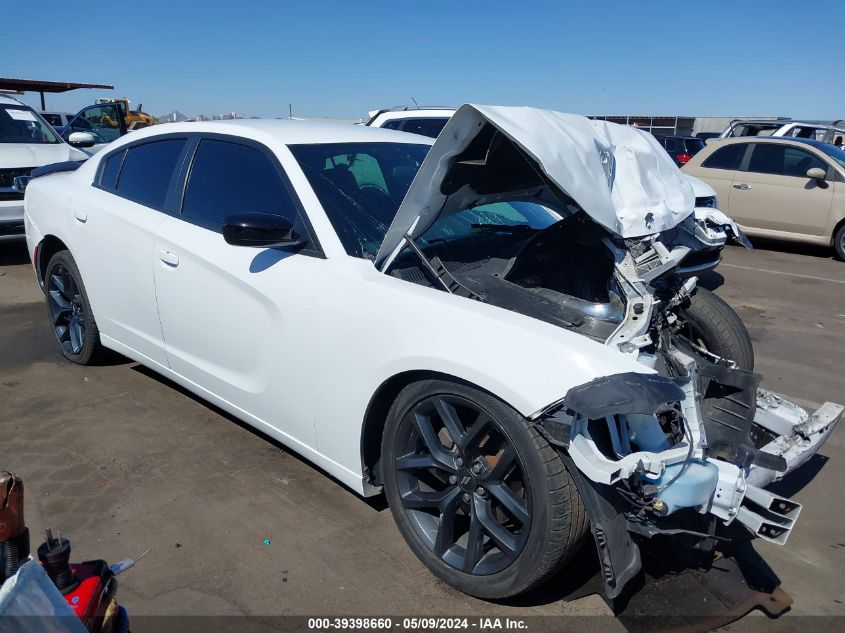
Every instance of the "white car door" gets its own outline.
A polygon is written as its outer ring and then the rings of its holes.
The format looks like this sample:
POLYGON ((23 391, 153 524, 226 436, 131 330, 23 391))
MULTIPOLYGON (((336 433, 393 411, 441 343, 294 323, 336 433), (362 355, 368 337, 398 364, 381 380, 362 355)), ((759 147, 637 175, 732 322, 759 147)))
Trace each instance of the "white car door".
POLYGON ((167 137, 154 139, 125 147, 104 157, 93 183, 84 196, 77 196, 71 201, 72 217, 71 224, 78 236, 73 242, 84 246, 75 249, 73 254, 79 264, 102 334, 129 348, 121 351, 145 357, 161 365, 166 365, 163 340, 156 304, 152 262, 156 229, 166 216, 167 197, 172 194, 170 187, 187 145, 186 137, 167 137))
POLYGON ((294 252, 276 248, 253 248, 226 244, 221 231, 224 217, 241 212, 275 213, 290 218, 300 235, 311 236, 303 221, 299 204, 275 157, 265 147, 238 138, 214 136, 198 140, 185 185, 181 213, 166 219, 158 229, 155 247, 155 280, 159 314, 170 368, 189 382, 244 413, 258 429, 265 425, 313 448, 315 441, 312 392, 314 376, 312 298, 325 263, 312 238, 305 249, 294 252))
POLYGON ((91 154, 97 153, 113 141, 123 136, 126 132, 120 109, 114 104, 99 104, 101 105, 90 106, 82 110, 73 117, 64 130, 63 138, 67 141, 72 132, 84 132, 94 135, 95 144, 87 150, 91 154))

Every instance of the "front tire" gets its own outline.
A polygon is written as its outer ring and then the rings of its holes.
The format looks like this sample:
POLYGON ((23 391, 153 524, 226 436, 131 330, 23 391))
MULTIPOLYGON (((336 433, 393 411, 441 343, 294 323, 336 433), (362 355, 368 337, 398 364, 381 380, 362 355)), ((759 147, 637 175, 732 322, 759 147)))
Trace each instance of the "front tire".
POLYGON ((45 286, 48 315, 52 329, 62 355, 72 362, 83 365, 91 364, 102 355, 99 332, 82 278, 77 266, 69 251, 64 250, 55 254, 49 261, 44 281, 45 286))
POLYGON ((679 313, 679 334, 690 342, 712 354, 733 361, 739 369, 754 371, 754 353, 750 335, 740 317, 725 301, 705 288, 697 288, 695 293, 691 298, 691 304, 679 313))
POLYGON ((573 481, 555 449, 520 414, 491 395, 461 383, 439 380, 426 380, 407 386, 399 395, 389 413, 383 438, 381 462, 386 496, 398 528, 414 553, 437 577, 458 590, 480 598, 499 599, 520 594, 543 582, 576 554, 588 530, 587 514, 573 481))
POLYGON ((839 259, 845 261, 845 222, 838 229, 835 233, 833 243, 836 253, 839 259))

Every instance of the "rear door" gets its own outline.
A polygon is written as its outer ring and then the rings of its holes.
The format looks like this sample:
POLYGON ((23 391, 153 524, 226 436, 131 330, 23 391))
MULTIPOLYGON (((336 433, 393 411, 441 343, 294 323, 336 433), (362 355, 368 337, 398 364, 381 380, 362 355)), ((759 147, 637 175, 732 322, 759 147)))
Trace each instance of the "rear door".
POLYGON ((156 292, 169 367, 205 392, 248 414, 256 426, 266 425, 308 446, 314 446, 313 403, 309 395, 314 384, 312 348, 317 332, 313 332, 312 298, 325 262, 305 223, 303 210, 276 157, 265 147, 240 138, 214 135, 195 140, 184 178, 184 193, 178 214, 166 219, 159 228, 154 251, 156 292), (253 248, 228 245, 222 237, 223 218, 238 212, 254 212, 282 214, 292 220, 298 234, 311 238, 309 248, 295 252, 272 248, 253 248))
POLYGON ((73 253, 81 268, 101 332, 134 352, 162 365, 166 365, 162 335, 156 305, 152 263, 155 231, 167 215, 168 197, 174 196, 171 187, 187 146, 187 138, 168 136, 146 140, 110 153, 102 159, 89 194, 71 200, 72 224, 79 237, 75 241, 88 246, 73 253))
POLYGON ((732 185, 730 203, 731 217, 740 224, 748 227, 818 236, 823 234, 829 217, 834 189, 831 182, 824 186, 806 176, 807 170, 816 167, 828 171, 828 165, 819 157, 807 149, 788 143, 761 143, 751 143, 752 149, 743 171, 736 172, 732 185))

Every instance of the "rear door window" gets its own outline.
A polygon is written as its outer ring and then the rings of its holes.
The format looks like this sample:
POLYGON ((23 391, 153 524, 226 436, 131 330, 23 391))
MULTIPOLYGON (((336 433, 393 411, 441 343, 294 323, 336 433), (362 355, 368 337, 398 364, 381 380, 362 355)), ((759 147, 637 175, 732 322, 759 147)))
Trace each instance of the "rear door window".
POLYGON ((747 147, 747 143, 734 143, 718 149, 702 163, 702 167, 707 168, 734 170, 738 170, 747 147))
POLYGON ((381 127, 387 129, 400 130, 402 121, 399 119, 392 119, 394 120, 389 120, 384 123, 381 127))
POLYGON ((138 203, 160 209, 164 204, 169 186, 176 166, 185 144, 185 139, 165 139, 131 147, 127 151, 117 182, 117 193, 138 203))
POLYGON ((291 220, 296 231, 301 235, 307 234, 303 227, 295 204, 274 165, 266 154, 257 148, 227 141, 204 139, 200 142, 193 160, 182 208, 183 218, 212 231, 221 232, 224 218, 229 215, 244 212, 257 212, 281 215, 291 220))

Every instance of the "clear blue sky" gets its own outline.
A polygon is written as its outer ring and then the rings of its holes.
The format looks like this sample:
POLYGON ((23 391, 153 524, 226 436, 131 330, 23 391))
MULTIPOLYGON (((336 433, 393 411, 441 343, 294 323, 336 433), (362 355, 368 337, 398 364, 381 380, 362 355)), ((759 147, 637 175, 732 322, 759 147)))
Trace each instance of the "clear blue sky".
MULTIPOLYGON (((421 104, 458 104, 464 102, 537 106, 585 114, 786 115, 809 118, 845 118, 845 0, 768 1, 616 2, 438 1, 251 1, 138 0, 75 4, 67 0, 30 2, 0 2, 0 76, 115 84, 114 96, 127 96, 155 116, 177 109, 187 114, 233 111, 262 116, 286 115, 289 101, 298 115, 356 118, 377 107, 410 103, 413 96, 421 104)), ((48 109, 75 111, 105 91, 78 91, 61 95, 48 95, 48 109)), ((25 99, 35 106, 38 96, 29 94, 25 99)))

